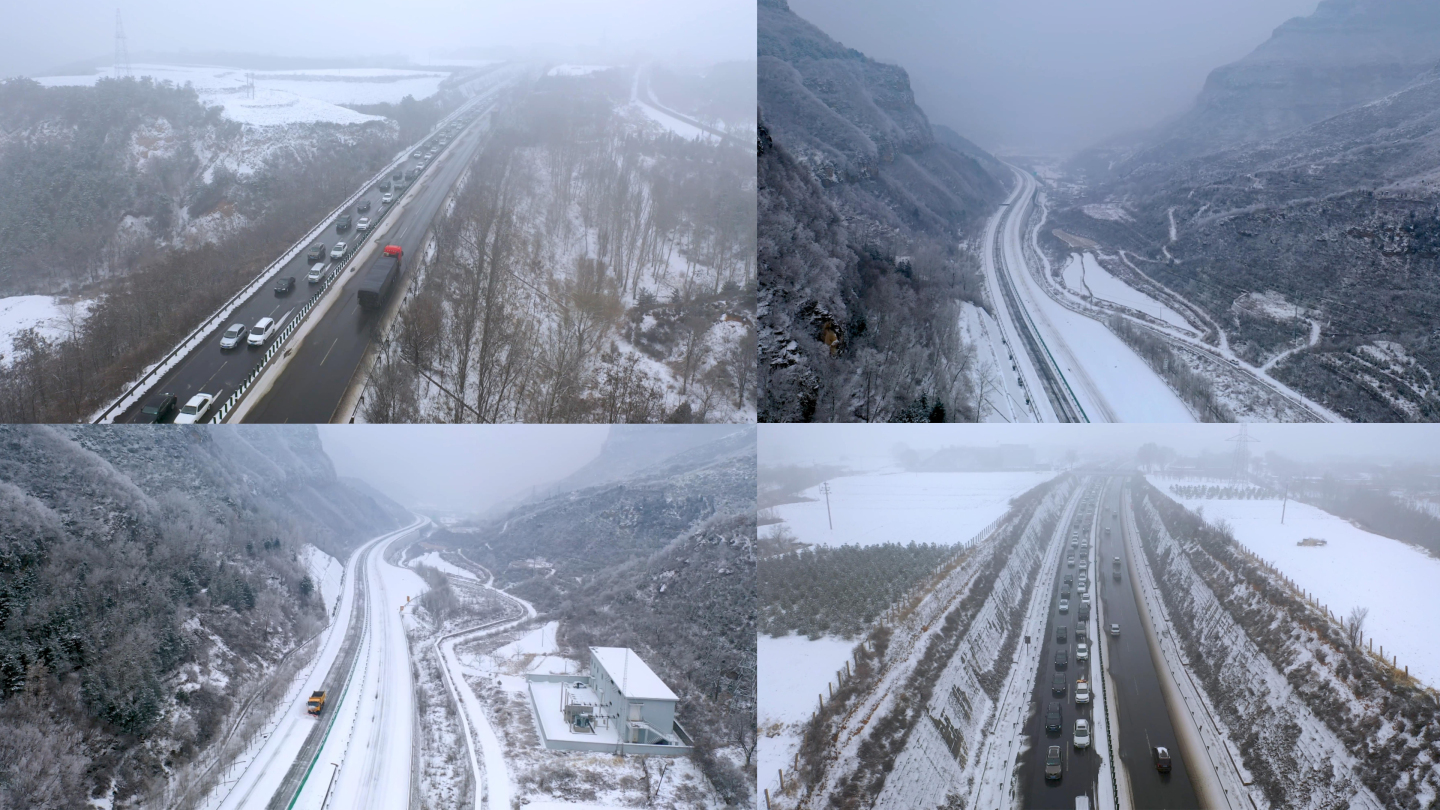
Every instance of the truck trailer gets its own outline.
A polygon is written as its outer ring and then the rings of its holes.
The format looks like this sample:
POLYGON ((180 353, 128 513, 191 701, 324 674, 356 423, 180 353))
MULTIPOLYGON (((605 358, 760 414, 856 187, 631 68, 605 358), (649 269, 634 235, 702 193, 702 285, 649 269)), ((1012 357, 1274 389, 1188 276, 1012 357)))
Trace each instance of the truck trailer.
POLYGON ((357 293, 361 308, 367 310, 378 310, 383 306, 401 273, 403 252, 399 246, 389 245, 384 248, 383 255, 373 263, 362 280, 357 293))

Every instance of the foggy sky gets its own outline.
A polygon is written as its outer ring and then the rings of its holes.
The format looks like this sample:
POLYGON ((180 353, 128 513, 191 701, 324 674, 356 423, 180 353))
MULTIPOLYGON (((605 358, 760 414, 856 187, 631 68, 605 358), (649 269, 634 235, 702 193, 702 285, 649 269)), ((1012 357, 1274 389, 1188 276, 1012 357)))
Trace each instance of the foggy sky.
MULTIPOLYGON (((1150 441, 1187 454, 1233 451, 1234 443, 1225 441, 1239 433, 1239 426, 1231 424, 1172 425, 1168 424, 1018 425, 759 425, 758 456, 760 465, 826 463, 846 463, 860 469, 891 456, 892 448, 899 442, 921 452, 947 446, 993 446, 999 444, 1028 444, 1050 459, 1072 447, 1088 455, 1097 454, 1132 460, 1139 446, 1150 441)), ((1261 456, 1272 451, 1299 462, 1340 458, 1376 460, 1440 461, 1440 425, 1343 424, 1339 425, 1249 424, 1249 435, 1261 441, 1250 445, 1252 455, 1261 456)))
POLYGON ((989 0, 790 0, 791 9, 836 39, 876 59, 901 65, 909 71, 918 102, 934 123, 942 123, 991 150, 1031 154, 1071 152, 1113 135, 1152 125, 1189 108, 1210 70, 1242 57, 1269 37, 1274 28, 1289 18, 1313 13, 1318 0, 1014 0, 1006 3, 989 0))
POLYGON ((458 512, 479 512, 504 499, 563 478, 596 457, 607 434, 608 426, 572 425, 435 426, 321 425, 318 429, 323 444, 339 475, 360 478, 407 507, 421 509, 429 507, 458 512))
MULTIPOLYGON (((755 58, 755 0, 479 0, 407 0, 403 4, 376 0, 248 0, 242 3, 198 3, 191 0, 145 0, 119 4, 131 55, 142 52, 215 51, 332 58, 395 55, 439 59, 452 50, 479 46, 507 53, 512 57, 623 59, 635 54, 692 65, 755 58)), ((35 75, 67 63, 114 53, 116 2, 78 1, 60 3, 8 3, 5 15, 6 44, 0 51, 0 76, 35 75)))

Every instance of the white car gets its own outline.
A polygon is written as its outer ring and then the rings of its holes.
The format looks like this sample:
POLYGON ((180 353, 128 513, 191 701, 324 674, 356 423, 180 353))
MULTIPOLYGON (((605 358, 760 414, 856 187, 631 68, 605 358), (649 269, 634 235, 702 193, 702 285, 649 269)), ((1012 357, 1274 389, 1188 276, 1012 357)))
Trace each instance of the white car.
POLYGON ((1091 741, 1088 721, 1084 719, 1077 719, 1075 723, 1073 744, 1077 748, 1084 748, 1089 747, 1091 741))
POLYGON ((1081 642, 1076 644, 1076 656, 1077 660, 1088 660, 1088 648, 1086 643, 1081 642))
POLYGON ((263 346, 274 333, 276 329, 276 323, 274 319, 266 316, 256 323, 251 329, 247 339, 247 343, 252 346, 263 346))
POLYGON ((1119 637, 1120 633, 1120 625, 1117 623, 1111 623, 1109 631, 1111 636, 1119 637))
POLYGON ((346 243, 342 241, 335 244, 330 253, 330 258, 333 260, 338 260, 343 257, 346 249, 346 243))
POLYGON ((235 348, 244 336, 246 331, 246 325, 238 322, 231 325, 223 335, 220 342, 220 346, 222 350, 226 350, 235 348))
POLYGON ((324 263, 313 265, 307 276, 307 282, 311 284, 319 283, 323 278, 328 269, 328 264, 324 263))
POLYGON ((356 227, 357 232, 363 232, 368 231, 370 225, 370 221, 368 217, 361 217, 358 221, 356 227))
POLYGON ((412 152, 412 158, 417 159, 422 158, 422 152, 418 151, 412 152))
POLYGON ((191 398, 180 410, 174 421, 175 424, 194 424, 201 421, 208 413, 215 399, 215 395, 204 393, 198 393, 191 398))
POLYGON ((382 205, 390 205, 393 201, 393 195, 388 192, 382 195, 381 201, 382 205))
POLYGON ((1082 678, 1077 681, 1074 693, 1076 704, 1082 704, 1090 703, 1091 695, 1088 682, 1082 678))
POLYGON ((1082 603, 1086 605, 1090 605, 1091 603, 1090 595, 1087 591, 1087 593, 1082 594, 1082 603))
POLYGON ((1067 614, 1069 610, 1069 600, 1062 598, 1059 602, 1059 613, 1063 614, 1067 614))

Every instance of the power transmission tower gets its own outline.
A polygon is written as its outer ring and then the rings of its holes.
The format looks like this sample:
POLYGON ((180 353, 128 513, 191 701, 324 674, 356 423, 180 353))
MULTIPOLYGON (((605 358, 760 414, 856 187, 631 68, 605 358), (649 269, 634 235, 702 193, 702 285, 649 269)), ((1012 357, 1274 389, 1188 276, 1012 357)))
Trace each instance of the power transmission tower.
POLYGON ((826 498, 827 514, 827 520, 829 524, 829 528, 833 533, 833 518, 831 514, 830 503, 830 487, 827 481, 821 485, 821 490, 824 494, 826 498))
POLYGON ((121 16, 121 11, 117 7, 116 12, 115 52, 113 69, 115 77, 132 75, 128 52, 127 38, 124 32, 121 16))
POLYGON ((1240 434, 1227 440, 1236 443, 1233 459, 1232 477, 1235 482, 1240 483, 1244 482, 1248 476, 1249 450, 1248 445, 1260 441, 1248 435, 1248 427, 1247 423, 1240 423, 1240 434))

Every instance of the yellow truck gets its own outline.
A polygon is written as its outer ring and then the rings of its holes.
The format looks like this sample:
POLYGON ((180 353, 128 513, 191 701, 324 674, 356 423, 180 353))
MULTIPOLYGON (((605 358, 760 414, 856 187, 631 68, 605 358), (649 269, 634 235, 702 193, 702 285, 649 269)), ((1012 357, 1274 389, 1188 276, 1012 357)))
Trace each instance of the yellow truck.
POLYGON ((309 714, 316 715, 320 714, 324 706, 327 692, 323 691, 314 691, 307 702, 309 714))

